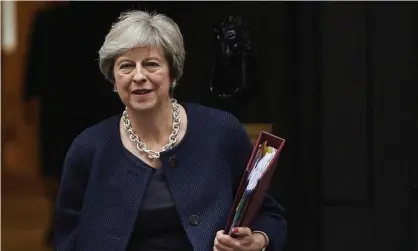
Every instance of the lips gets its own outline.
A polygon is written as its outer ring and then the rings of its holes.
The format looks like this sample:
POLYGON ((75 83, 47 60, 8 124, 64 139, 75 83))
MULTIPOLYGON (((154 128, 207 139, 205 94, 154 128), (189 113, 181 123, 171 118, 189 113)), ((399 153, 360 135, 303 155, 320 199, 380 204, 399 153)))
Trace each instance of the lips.
POLYGON ((137 89, 133 91, 132 90, 132 94, 139 95, 144 95, 149 93, 153 90, 145 89, 137 89))

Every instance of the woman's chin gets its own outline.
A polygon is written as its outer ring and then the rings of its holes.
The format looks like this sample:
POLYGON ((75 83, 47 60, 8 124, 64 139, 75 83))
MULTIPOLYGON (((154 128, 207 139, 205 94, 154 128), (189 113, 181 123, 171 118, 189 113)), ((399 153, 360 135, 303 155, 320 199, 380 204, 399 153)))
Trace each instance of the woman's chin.
POLYGON ((142 101, 136 100, 132 100, 130 103, 130 108, 136 111, 146 111, 151 110, 155 108, 157 103, 154 99, 150 100, 140 100, 142 101))

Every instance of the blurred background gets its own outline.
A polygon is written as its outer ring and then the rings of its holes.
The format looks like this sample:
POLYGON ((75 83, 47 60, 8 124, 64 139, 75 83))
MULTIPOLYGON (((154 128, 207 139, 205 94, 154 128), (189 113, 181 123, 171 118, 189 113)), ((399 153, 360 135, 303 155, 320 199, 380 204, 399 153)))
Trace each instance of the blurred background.
POLYGON ((98 51, 110 26, 122 11, 129 9, 155 10, 167 14, 178 23, 184 36, 187 55, 184 75, 174 96, 180 101, 196 102, 232 112, 245 125, 252 138, 261 128, 287 139, 272 185, 273 194, 288 211, 285 216, 289 223, 289 238, 286 250, 339 251, 385 250, 414 251, 418 250, 418 53, 418 3, 278 2, 82 2, 48 1, 42 2, 2 1, 1 101, 2 113, 2 162, 1 189, 2 195, 1 248, 7 251, 48 250, 50 217, 64 156, 73 138, 85 128, 122 111, 122 105, 98 69, 98 51), (251 44, 248 59, 248 78, 244 94, 222 99, 210 89, 211 85, 229 90, 228 83, 212 82, 217 51, 215 30, 225 16, 237 16, 244 20, 251 44))

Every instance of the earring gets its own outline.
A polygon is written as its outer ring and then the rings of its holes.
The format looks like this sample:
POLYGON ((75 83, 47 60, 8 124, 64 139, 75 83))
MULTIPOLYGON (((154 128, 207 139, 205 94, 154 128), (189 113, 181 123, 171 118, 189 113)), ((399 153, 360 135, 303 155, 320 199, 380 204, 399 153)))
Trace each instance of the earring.
POLYGON ((175 80, 172 84, 172 88, 174 88, 178 85, 177 84, 175 80))
POLYGON ((113 92, 117 93, 118 92, 116 86, 117 85, 114 85, 113 92))

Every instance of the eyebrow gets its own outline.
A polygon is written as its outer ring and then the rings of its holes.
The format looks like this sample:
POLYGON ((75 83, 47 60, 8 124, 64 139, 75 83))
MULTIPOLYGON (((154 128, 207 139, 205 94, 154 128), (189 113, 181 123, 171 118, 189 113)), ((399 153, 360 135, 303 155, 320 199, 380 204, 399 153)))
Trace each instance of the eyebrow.
POLYGON ((131 61, 133 60, 127 57, 121 57, 119 58, 115 61, 115 65, 118 65, 125 61, 131 61))
MULTIPOLYGON (((119 64, 125 61, 135 61, 132 58, 124 56, 120 57, 115 61, 115 64, 119 64)), ((153 56, 155 57, 147 57, 143 60, 146 61, 148 61, 155 60, 159 62, 161 62, 165 60, 162 58, 157 57, 153 56)))
POLYGON ((148 57, 144 59, 147 60, 152 60, 161 61, 164 59, 157 57, 148 57))

